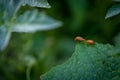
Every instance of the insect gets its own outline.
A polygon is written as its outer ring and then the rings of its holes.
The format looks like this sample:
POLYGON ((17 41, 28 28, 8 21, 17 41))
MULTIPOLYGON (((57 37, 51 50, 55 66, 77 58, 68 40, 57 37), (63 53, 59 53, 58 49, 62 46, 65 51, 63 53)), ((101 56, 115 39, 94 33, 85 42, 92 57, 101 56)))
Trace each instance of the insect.
POLYGON ((86 40, 80 36, 76 36, 78 37, 75 37, 75 41, 76 41, 80 42, 86 40))
POLYGON ((89 44, 92 45, 94 44, 94 41, 92 40, 86 40, 82 37, 81 36, 77 36, 76 38, 75 36, 75 41, 80 42, 84 41, 89 44))
POLYGON ((94 41, 92 40, 86 40, 87 43, 92 45, 93 43, 94 45, 94 41))

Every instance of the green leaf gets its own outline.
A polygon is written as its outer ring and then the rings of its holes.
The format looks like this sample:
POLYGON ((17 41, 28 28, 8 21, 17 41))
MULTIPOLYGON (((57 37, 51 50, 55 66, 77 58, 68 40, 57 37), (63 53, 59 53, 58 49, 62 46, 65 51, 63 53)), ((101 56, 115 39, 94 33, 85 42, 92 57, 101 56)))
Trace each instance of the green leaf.
POLYGON ((21 4, 21 0, 0 0, 0 51, 4 50, 7 46, 11 35, 11 29, 9 28, 11 25, 11 23, 10 23, 13 17, 16 13, 18 9, 19 9, 21 4))
POLYGON ((0 22, 3 21, 1 22, 6 21, 10 21, 12 18, 16 13, 22 5, 23 5, 23 6, 27 4, 31 6, 38 7, 50 8, 50 6, 47 1, 48 0, 0 0, 0 22))
MULTIPOLYGON (((44 7, 49 8, 50 6, 47 2, 46 0, 0 0, 0 50, 4 50, 8 44, 10 37, 11 33, 11 29, 8 29, 8 27, 2 25, 5 24, 9 24, 9 27, 13 27, 11 26, 13 21, 14 21, 13 18, 16 18, 16 13, 22 5, 29 4, 27 5, 39 7, 44 7)), ((54 28, 60 24, 59 22, 48 17, 47 18, 46 17, 47 16, 42 17, 41 18, 44 18, 45 17, 46 19, 41 19, 43 20, 40 19, 39 15, 40 16, 37 12, 37 10, 35 15, 37 16, 34 16, 34 13, 33 14, 33 15, 29 13, 31 12, 27 13, 31 15, 29 16, 32 16, 36 17, 34 18, 33 22, 34 24, 35 19, 38 19, 36 23, 40 21, 38 20, 40 20, 44 22, 44 20, 49 19, 45 22, 48 22, 48 25, 49 25, 50 22, 50 26, 48 26, 47 27, 44 25, 45 26, 44 31, 45 29, 49 29, 48 27, 53 28, 54 28), (55 24, 52 22, 56 22, 55 24)), ((22 30, 23 33, 25 30, 25 32, 33 30, 32 31, 34 32, 36 30, 37 32, 37 28, 39 30, 41 29, 37 27, 39 27, 39 23, 34 25, 33 24, 31 28, 31 25, 30 27, 31 23, 30 25, 26 23, 25 23, 27 20, 28 19, 32 19, 33 17, 31 18, 27 18, 24 25, 25 26, 26 26, 24 29, 23 27, 17 28, 18 27, 22 25, 19 25, 19 21, 18 23, 15 24, 17 24, 16 27, 13 28, 13 30, 17 31, 17 29, 21 29, 18 31, 22 30), (29 28, 29 29, 26 30, 26 28, 28 28, 28 26, 30 26, 29 28), (35 28, 34 30, 33 26, 35 26, 35 28)), ((24 14, 22 18, 20 18, 22 22, 22 20, 23 17, 28 17, 28 15, 24 14)), ((29 23, 29 21, 27 22, 29 23)))
POLYGON ((0 51, 4 50, 7 46, 10 39, 11 34, 11 30, 8 30, 6 26, 1 26, 0 29, 0 51))
POLYGON ((57 28, 61 26, 61 22, 58 21, 53 19, 52 18, 47 16, 48 15, 44 15, 46 14, 42 12, 41 13, 36 10, 32 10, 34 11, 28 11, 23 14, 24 15, 19 16, 15 23, 14 27, 13 28, 13 32, 30 32, 43 31, 52 29, 57 28))
POLYGON ((27 4, 34 7, 34 6, 39 7, 50 8, 50 6, 47 1, 48 0, 23 0, 22 6, 23 4, 23 6, 27 4))
POLYGON ((115 4, 117 5, 113 5, 108 11, 105 17, 106 19, 117 15, 120 13, 120 4, 115 4))
POLYGON ((48 72, 41 76, 41 80, 119 80, 120 78, 119 73, 120 75, 120 63, 119 65, 120 58, 118 57, 113 57, 115 56, 112 51, 114 47, 108 44, 105 45, 96 43, 93 45, 89 45, 86 43, 78 43, 76 47, 75 51, 70 59, 64 63, 53 68, 48 72))
POLYGON ((0 12, 0 21, 10 21, 11 19, 16 13, 20 7, 21 3, 21 0, 0 0, 0 9, 1 7, 0 12))

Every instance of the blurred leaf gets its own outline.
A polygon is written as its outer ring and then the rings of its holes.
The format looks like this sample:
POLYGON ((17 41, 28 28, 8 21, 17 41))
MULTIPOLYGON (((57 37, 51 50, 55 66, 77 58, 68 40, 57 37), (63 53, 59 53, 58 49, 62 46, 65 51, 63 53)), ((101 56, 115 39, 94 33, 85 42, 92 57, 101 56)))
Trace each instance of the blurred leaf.
POLYGON ((10 23, 13 17, 16 13, 19 8, 20 8, 21 0, 0 0, 0 8, 1 6, 0 13, 0 50, 4 50, 8 44, 11 34, 11 30, 12 29, 8 28, 9 27, 4 24, 7 24, 8 25, 8 23, 10 28, 11 24, 12 23, 10 23))
POLYGON ((20 7, 21 3, 21 0, 0 0, 0 9, 1 7, 0 12, 0 19, 3 19, 1 21, 5 20, 3 21, 9 21, 13 16, 14 15, 15 15, 17 11, 20 7))
POLYGON ((113 5, 108 11, 105 18, 107 19, 108 18, 118 15, 120 12, 120 4, 115 4, 117 5, 113 5))
POLYGON ((27 4, 31 6, 41 7, 50 8, 50 6, 47 1, 48 0, 0 0, 0 8, 1 6, 0 13, 0 18, 3 20, 0 20, 1 21, 6 20, 4 21, 8 21, 14 16, 21 6, 22 5, 26 5, 27 4))
POLYGON ((8 30, 6 26, 5 27, 4 25, 0 27, 0 51, 5 49, 8 44, 11 34, 11 30, 8 30))
POLYGON ((48 15, 44 15, 46 14, 42 12, 40 13, 36 10, 32 10, 34 11, 28 11, 22 15, 18 17, 18 18, 15 23, 15 26, 13 28, 13 32, 30 32, 43 31, 53 29, 58 27, 61 26, 61 22, 58 21, 53 19, 52 18, 47 16, 48 15))
POLYGON ((119 65, 120 58, 118 58, 114 57, 112 53, 114 52, 109 52, 109 50, 113 49, 113 46, 107 44, 105 45, 96 43, 93 45, 89 45, 85 43, 79 43, 81 44, 77 44, 76 49, 74 53, 70 59, 63 64, 55 67, 45 74, 41 76, 41 80, 119 80, 120 78, 119 76, 120 72, 119 73, 120 69, 120 63, 119 65))
POLYGON ((22 6, 23 4, 23 6, 27 4, 34 7, 34 6, 39 7, 51 8, 50 7, 50 6, 47 1, 48 0, 23 0, 22 6))
MULTIPOLYGON (((22 4, 25 4, 23 5, 28 4, 31 6, 44 7, 49 7, 49 5, 46 0, 40 0, 42 1, 38 0, 34 1, 36 0, 0 0, 0 8, 1 6, 0 13, 0 25, 7 24, 9 24, 9 27, 13 27, 10 25, 13 24, 14 20, 16 17, 17 16, 15 16, 17 11, 18 11, 22 4)), ((1 38, 0 43, 0 50, 6 49, 5 48, 7 45, 8 44, 11 33, 11 30, 7 29, 9 28, 5 26, 1 26, 3 27, 0 27, 0 34, 1 32, 0 36, 0 40, 1 38)), ((57 25, 60 25, 57 23, 55 24, 53 24, 53 26, 51 25, 49 26, 52 26, 52 28, 57 25)), ((38 27, 38 23, 37 25, 33 25, 37 27, 38 27)), ((28 26, 30 25, 27 25, 27 22, 25 26, 28 26)), ((34 29, 32 28, 30 29, 29 27, 29 30, 34 29)), ((40 28, 35 28, 36 30, 40 28)), ((23 16, 26 17, 27 17, 27 15, 23 16)), ((39 17, 35 19, 37 19, 40 17, 36 16, 37 17, 39 17)), ((32 16, 31 20, 33 18, 32 16)), ((46 28, 48 29, 47 26, 46 28)), ((28 19, 30 19, 29 17, 28 19)), ((34 17, 34 14, 33 15, 34 17)), ((52 23, 52 20, 51 21, 52 23)))

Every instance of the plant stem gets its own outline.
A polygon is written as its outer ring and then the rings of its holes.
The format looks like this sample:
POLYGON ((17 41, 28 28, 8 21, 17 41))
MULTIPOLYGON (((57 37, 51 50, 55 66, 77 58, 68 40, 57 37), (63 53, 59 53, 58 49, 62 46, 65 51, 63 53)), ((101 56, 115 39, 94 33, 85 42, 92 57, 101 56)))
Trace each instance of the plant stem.
POLYGON ((27 80, 30 80, 30 73, 32 66, 31 64, 29 67, 28 65, 26 72, 26 76, 27 80))

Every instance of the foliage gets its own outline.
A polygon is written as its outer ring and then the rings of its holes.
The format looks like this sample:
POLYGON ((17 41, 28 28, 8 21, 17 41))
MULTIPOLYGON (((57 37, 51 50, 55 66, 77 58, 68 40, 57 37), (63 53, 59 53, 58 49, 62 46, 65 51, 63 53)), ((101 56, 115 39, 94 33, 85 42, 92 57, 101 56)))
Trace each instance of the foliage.
POLYGON ((115 4, 117 5, 114 5, 109 9, 105 18, 108 18, 119 14, 120 12, 120 4, 115 4))
POLYGON ((51 18, 46 15, 44 15, 46 14, 42 12, 40 13, 36 10, 32 10, 34 11, 26 11, 25 13, 18 17, 18 19, 15 19, 17 20, 13 23, 15 24, 12 30, 14 32, 33 32, 40 31, 41 29, 41 31, 53 29, 59 27, 61 24, 61 22, 58 22, 58 21, 51 18))
POLYGON ((120 75, 120 66, 119 64, 120 58, 119 58, 120 56, 117 56, 120 52, 119 53, 115 53, 113 49, 114 49, 114 47, 108 44, 103 44, 105 45, 96 43, 93 45, 89 45, 85 43, 78 43, 76 47, 75 51, 70 59, 61 65, 55 67, 51 70, 45 74, 41 76, 41 80, 119 80, 120 78, 119 73, 120 75))
POLYGON ((1 32, 0 39, 1 37, 0 44, 0 50, 4 50, 6 47, 8 43, 12 32, 34 32, 38 31, 43 30, 53 29, 61 25, 61 23, 48 17, 49 16, 45 16, 44 13, 39 14, 39 12, 37 11, 30 11, 32 12, 26 11, 22 16, 18 17, 20 16, 16 14, 20 8, 21 6, 25 6, 27 4, 31 6, 42 7, 50 8, 48 7, 50 7, 46 0, 17 0, 19 1, 13 0, 6 0, 2 1, 2 0, 0 1, 0 5, 2 8, 0 12, 1 17, 0 22, 1 20, 0 34, 1 32), (25 21, 28 20, 28 22, 25 21), (31 16, 30 18, 28 17, 31 16))

